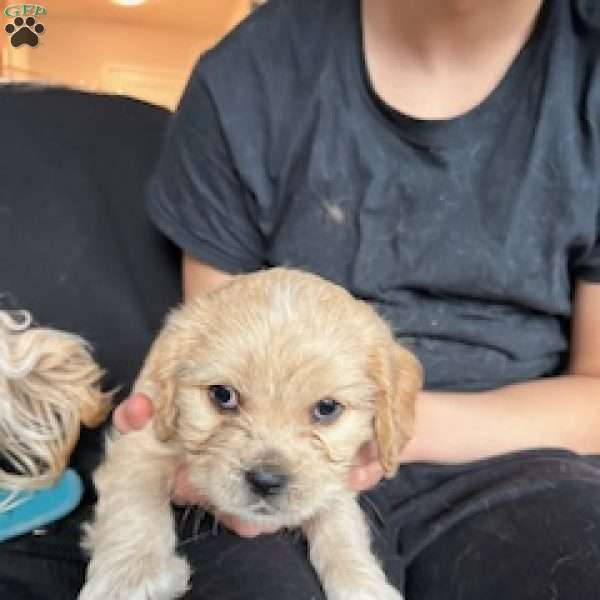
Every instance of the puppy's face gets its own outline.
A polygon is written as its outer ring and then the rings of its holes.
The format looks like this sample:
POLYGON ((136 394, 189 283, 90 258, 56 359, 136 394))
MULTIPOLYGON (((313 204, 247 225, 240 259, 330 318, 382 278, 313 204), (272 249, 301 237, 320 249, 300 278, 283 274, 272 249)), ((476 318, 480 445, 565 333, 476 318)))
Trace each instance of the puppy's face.
POLYGON ((211 502, 215 510, 237 515, 243 519, 278 526, 296 526, 327 505, 341 488, 347 488, 348 472, 359 448, 374 437, 378 443, 381 459, 388 475, 392 475, 397 467, 399 452, 408 438, 412 424, 414 399, 420 386, 420 368, 413 356, 395 344, 387 327, 366 304, 355 300, 340 288, 311 275, 280 269, 235 278, 230 285, 201 297, 173 313, 147 359, 138 387, 152 392, 156 405, 155 429, 160 438, 183 448, 192 481, 211 502))

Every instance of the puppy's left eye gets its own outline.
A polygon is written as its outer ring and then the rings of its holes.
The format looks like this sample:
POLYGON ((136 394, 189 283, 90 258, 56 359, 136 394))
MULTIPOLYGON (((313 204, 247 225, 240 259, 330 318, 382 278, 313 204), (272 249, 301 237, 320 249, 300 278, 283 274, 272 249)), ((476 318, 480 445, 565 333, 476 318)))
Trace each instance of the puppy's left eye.
POLYGON ((320 401, 313 406, 312 415, 313 420, 318 423, 328 423, 336 419, 340 415, 344 408, 342 404, 333 399, 327 398, 320 401))
POLYGON ((239 405, 239 395, 236 389, 229 386, 221 385, 213 385, 208 388, 210 398, 217 407, 224 410, 232 411, 237 409, 239 405))

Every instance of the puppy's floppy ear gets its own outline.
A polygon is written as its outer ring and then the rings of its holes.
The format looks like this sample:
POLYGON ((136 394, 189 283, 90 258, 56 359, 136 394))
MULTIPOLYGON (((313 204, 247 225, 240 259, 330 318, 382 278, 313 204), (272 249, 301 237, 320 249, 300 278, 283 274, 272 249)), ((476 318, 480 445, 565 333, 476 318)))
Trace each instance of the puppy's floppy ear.
POLYGON ((153 425, 157 436, 160 441, 166 441, 172 438, 175 432, 177 421, 178 411, 175 399, 176 395, 176 370, 181 349, 179 344, 180 336, 176 333, 178 332, 172 315, 163 329, 152 345, 141 372, 134 386, 134 391, 142 393, 150 398, 154 407, 153 425))
POLYGON ((379 456, 386 477, 393 477, 398 469, 401 451, 412 435, 415 418, 415 402, 422 385, 422 369, 419 361, 412 353, 391 341, 387 345, 378 347, 371 356, 370 373, 377 386, 374 427, 379 456))
POLYGON ((154 423, 155 432, 160 441, 167 441, 173 437, 176 429, 178 415, 178 411, 175 400, 175 392, 176 388, 174 380, 162 380, 159 386, 159 401, 155 404, 154 423))

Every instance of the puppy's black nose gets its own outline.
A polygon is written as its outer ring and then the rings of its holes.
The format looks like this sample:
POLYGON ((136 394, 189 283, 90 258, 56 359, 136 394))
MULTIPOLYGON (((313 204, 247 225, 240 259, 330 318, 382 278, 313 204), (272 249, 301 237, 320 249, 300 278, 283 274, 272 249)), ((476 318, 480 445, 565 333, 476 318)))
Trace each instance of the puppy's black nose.
POLYGON ((288 476, 278 466, 266 464, 260 465, 251 470, 245 472, 245 478, 253 492, 264 497, 279 494, 287 484, 288 480, 288 476))

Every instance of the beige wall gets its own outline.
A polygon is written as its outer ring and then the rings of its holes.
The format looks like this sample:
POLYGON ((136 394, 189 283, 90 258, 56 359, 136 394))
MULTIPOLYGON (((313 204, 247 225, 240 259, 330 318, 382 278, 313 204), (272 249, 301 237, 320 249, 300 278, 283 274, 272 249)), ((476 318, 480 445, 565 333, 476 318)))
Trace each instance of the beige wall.
MULTIPOLYGON (((39 46, 34 48, 24 45, 15 49, 7 42, 8 38, 3 30, 8 20, 2 16, 2 73, 4 79, 25 79, 68 85, 89 90, 122 93, 172 108, 176 105, 190 70, 198 56, 217 42, 224 34, 222 21, 213 32, 205 26, 200 33, 145 25, 52 16, 50 1, 45 4, 50 12, 41 20, 46 28, 39 46)), ((233 27, 247 12, 238 9, 227 22, 227 27, 233 27)))

